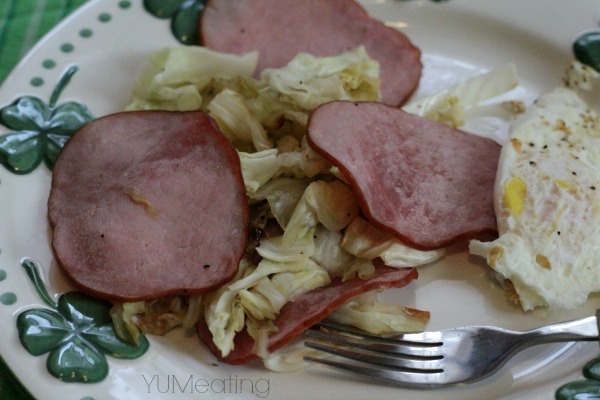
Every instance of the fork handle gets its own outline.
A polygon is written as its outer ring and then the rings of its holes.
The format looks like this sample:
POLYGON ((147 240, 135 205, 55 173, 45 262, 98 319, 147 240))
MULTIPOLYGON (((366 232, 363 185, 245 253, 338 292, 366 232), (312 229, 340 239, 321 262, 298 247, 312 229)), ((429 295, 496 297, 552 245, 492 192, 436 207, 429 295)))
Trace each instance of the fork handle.
POLYGON ((536 329, 528 331, 523 333, 527 340, 532 340, 538 343, 565 341, 590 341, 599 339, 600 313, 599 309, 595 316, 546 326, 536 329))

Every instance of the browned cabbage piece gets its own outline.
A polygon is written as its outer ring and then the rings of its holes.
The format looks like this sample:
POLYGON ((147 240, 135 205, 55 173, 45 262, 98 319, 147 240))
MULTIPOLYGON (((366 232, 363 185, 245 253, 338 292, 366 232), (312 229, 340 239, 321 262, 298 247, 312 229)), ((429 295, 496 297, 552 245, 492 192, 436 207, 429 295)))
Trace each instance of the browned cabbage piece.
POLYGON ((48 205, 49 220, 53 229, 52 247, 59 265, 76 284, 87 292, 100 297, 120 301, 139 301, 176 294, 198 294, 221 286, 236 274, 247 241, 248 206, 237 153, 207 114, 200 112, 141 111, 115 114, 95 120, 76 133, 65 146, 55 165, 48 205))

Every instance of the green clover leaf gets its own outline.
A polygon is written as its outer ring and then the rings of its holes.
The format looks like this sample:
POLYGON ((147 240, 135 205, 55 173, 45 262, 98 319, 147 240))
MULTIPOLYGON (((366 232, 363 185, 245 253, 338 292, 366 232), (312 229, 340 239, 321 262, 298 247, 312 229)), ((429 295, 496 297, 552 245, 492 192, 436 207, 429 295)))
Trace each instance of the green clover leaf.
POLYGON ((37 356, 48 352, 59 345, 69 334, 72 328, 68 321, 61 315, 49 309, 34 309, 23 312, 19 315, 17 321, 17 325, 19 328, 19 335, 21 342, 27 351, 31 354, 37 356))
POLYGON ((10 170, 16 173, 25 174, 31 172, 38 166, 42 159, 43 155, 43 146, 40 141, 39 133, 34 131, 24 131, 10 134, 0 137, 0 163, 10 170))
POLYGON ((65 144, 73 134, 94 117, 84 104, 73 102, 67 102, 57 106, 58 98, 74 74, 77 70, 77 66, 72 66, 64 74, 55 88, 48 104, 36 97, 30 96, 22 96, 0 110, 0 123, 13 131, 0 137, 0 163, 13 172, 19 174, 26 174, 32 172, 43 160, 49 169, 52 169, 58 155, 65 144))
POLYGON ((136 346, 124 341, 118 337, 111 323, 97 327, 93 327, 85 332, 85 337, 92 342, 107 355, 120 359, 134 359, 139 357, 145 353, 149 345, 147 339, 144 335, 139 334, 140 343, 136 346))
POLYGON ((556 400, 566 400, 589 399, 596 399, 600 397, 600 381, 590 380, 579 380, 570 382, 562 386, 556 391, 555 396, 556 400))
POLYGON ((62 295, 59 299, 57 309, 60 314, 76 325, 102 325, 111 322, 110 313, 111 304, 107 302, 89 296, 80 292, 69 292, 62 295))
POLYGON ((555 394, 555 400, 562 400, 593 399, 600 398, 600 357, 596 357, 585 364, 583 368, 583 374, 585 379, 572 381, 565 384, 558 388, 555 394))
POLYGON ((15 101, 14 103, 0 110, 0 114, 4 125, 18 131, 34 131, 44 124, 44 121, 49 113, 48 106, 41 100, 32 96, 23 96, 15 101))
POLYGON ((39 276, 36 264, 30 260, 24 260, 22 264, 44 302, 53 308, 37 308, 24 311, 17 318, 17 326, 21 343, 30 354, 37 356, 48 353, 47 368, 51 375, 66 382, 99 382, 107 376, 109 367, 106 355, 121 359, 135 359, 144 354, 150 346, 146 337, 140 333, 138 344, 127 343, 118 337, 113 327, 110 315, 111 303, 92 297, 80 292, 69 292, 60 296, 58 303, 54 302, 48 294, 39 276))
POLYGON ((74 337, 73 340, 64 343, 62 346, 51 352, 47 360, 47 369, 52 375, 61 380, 68 382, 87 382, 89 383, 102 381, 108 374, 108 364, 104 355, 92 344, 78 337, 74 337))
POLYGON ((156 17, 162 19, 171 18, 171 30, 177 40, 184 44, 191 45, 198 44, 198 33, 197 35, 199 17, 205 6, 206 0, 144 0, 144 6, 147 11, 156 17))
POLYGON ((581 34, 576 40, 573 45, 573 52, 576 59, 582 63, 590 66, 600 73, 600 31, 592 31, 581 34))

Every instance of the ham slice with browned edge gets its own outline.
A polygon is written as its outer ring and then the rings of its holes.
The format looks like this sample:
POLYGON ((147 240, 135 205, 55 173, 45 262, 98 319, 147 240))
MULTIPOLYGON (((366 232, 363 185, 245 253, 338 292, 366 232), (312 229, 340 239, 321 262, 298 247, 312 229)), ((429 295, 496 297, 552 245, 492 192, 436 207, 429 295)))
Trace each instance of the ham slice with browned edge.
POLYGON ((345 101, 336 101, 318 107, 310 116, 307 132, 307 139, 312 148, 338 167, 357 195, 363 212, 372 224, 391 233, 411 246, 425 250, 445 247, 462 238, 469 238, 485 232, 495 232, 497 228, 493 205, 493 190, 500 149, 494 141, 452 128, 437 122, 404 112, 400 109, 373 102, 358 103, 345 101))
POLYGON ((146 300, 174 294, 197 294, 219 287, 234 277, 245 248, 247 238, 248 206, 237 153, 207 114, 198 112, 137 111, 110 115, 91 122, 75 134, 63 149, 54 167, 48 206, 49 220, 53 229, 52 246, 58 263, 75 284, 88 293, 111 300, 126 301, 146 300))
POLYGON ((299 53, 304 52, 320 57, 337 55, 364 45, 368 54, 380 63, 382 102, 392 105, 400 105, 411 95, 418 85, 422 68, 420 57, 421 53, 403 33, 372 18, 355 0, 208 0, 200 20, 199 35, 201 44, 214 50, 237 54, 242 54, 255 50, 259 51, 257 75, 266 68, 279 68, 284 66, 299 53))
MULTIPOLYGON (((329 285, 315 289, 302 295, 295 300, 284 305, 274 323, 278 331, 270 335, 268 341, 268 350, 272 352, 286 345, 316 323, 323 320, 337 308, 358 295, 373 290, 405 286, 418 276, 416 269, 406 268, 394 268, 382 265, 376 268, 376 275, 366 280, 355 278, 344 282, 339 278, 333 278, 329 285)), ((200 319, 197 325, 197 330, 201 339, 218 359, 229 364, 245 364, 260 358, 253 352, 254 340, 245 329, 236 335, 234 341, 234 348, 227 356, 223 357, 219 349, 214 345, 211 334, 204 319, 200 319)))

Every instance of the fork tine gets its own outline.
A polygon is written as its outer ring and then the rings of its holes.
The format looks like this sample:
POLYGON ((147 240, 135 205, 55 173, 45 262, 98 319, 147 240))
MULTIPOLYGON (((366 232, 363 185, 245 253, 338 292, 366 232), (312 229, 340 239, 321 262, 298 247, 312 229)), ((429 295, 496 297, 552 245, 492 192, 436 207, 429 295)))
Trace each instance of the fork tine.
POLYGON ((393 370, 380 369, 373 366, 364 366, 360 364, 352 363, 345 363, 325 358, 321 358, 306 356, 303 358, 307 361, 318 363, 344 371, 372 378, 392 384, 396 386, 415 389, 421 389, 434 388, 444 384, 444 372, 438 372, 424 373, 411 371, 393 370))
POLYGON ((406 357, 402 354, 388 355, 384 355, 383 353, 366 351, 362 348, 358 350, 355 348, 349 348, 317 342, 308 341, 304 343, 307 347, 322 351, 334 355, 361 362, 368 363, 372 365, 393 369, 395 371, 422 373, 436 373, 443 372, 440 363, 441 357, 414 357, 410 358, 406 357))
POLYGON ((344 327, 323 326, 320 330, 312 329, 307 331, 308 336, 329 342, 345 346, 350 346, 374 352, 410 359, 428 361, 436 360, 442 358, 441 351, 442 342, 438 340, 434 333, 430 332, 424 335, 420 334, 402 335, 387 338, 368 334, 344 327), (410 341, 404 338, 410 335, 410 341))
POLYGON ((417 333, 396 333, 388 335, 373 334, 351 326, 331 321, 325 320, 313 325, 313 328, 320 327, 324 328, 328 331, 334 331, 352 335, 397 343, 398 342, 409 342, 416 346, 440 346, 444 343, 441 338, 443 332, 437 331, 432 331, 417 333))
POLYGON ((320 358, 306 356, 305 360, 329 366, 341 370, 388 382, 398 386, 421 389, 435 387, 445 383, 447 377, 442 365, 443 362, 441 332, 430 332, 411 334, 401 334, 384 337, 368 333, 346 325, 328 321, 320 323, 306 332, 311 339, 304 342, 306 346, 340 358, 340 359, 325 357, 320 358))

